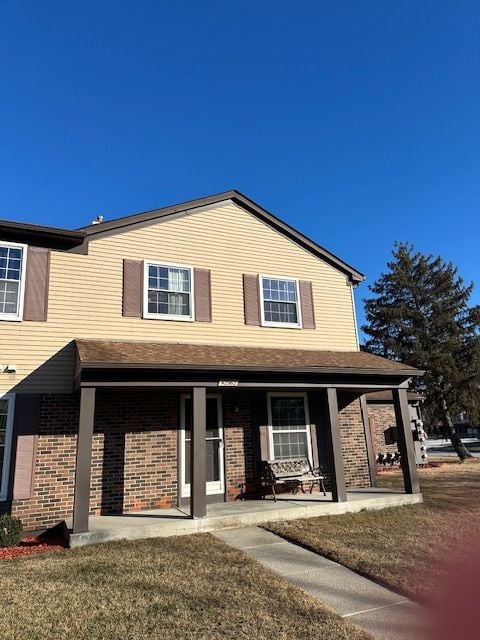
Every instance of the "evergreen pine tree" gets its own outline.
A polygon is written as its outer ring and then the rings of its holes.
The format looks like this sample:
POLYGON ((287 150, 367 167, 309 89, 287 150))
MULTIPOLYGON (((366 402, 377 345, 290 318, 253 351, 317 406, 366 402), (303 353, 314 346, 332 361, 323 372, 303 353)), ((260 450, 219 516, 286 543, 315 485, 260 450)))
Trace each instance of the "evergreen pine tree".
POLYGON ((415 380, 414 385, 424 396, 424 411, 431 421, 441 424, 444 436, 449 437, 461 461, 471 456, 457 433, 452 418, 462 410, 467 410, 472 420, 478 420, 480 403, 480 307, 468 307, 473 285, 465 285, 455 266, 441 258, 418 253, 410 243, 394 243, 393 260, 387 264, 388 270, 369 288, 375 297, 365 300, 367 324, 362 328, 369 337, 365 346, 370 352, 425 370, 425 376, 415 380))

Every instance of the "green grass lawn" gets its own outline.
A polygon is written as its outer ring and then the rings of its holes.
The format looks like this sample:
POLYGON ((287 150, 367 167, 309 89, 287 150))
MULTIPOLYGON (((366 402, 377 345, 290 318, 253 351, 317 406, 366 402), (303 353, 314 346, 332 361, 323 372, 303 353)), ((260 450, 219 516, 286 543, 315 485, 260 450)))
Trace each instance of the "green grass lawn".
POLYGON ((0 639, 5 640, 141 640, 238 639, 245 638, 285 640, 372 640, 368 634, 348 623, 297 588, 290 585, 242 553, 232 549, 209 534, 172 538, 110 543, 0 563, 0 639))
MULTIPOLYGON (((284 537, 294 541, 420 601, 425 601, 434 593, 439 580, 445 575, 456 558, 471 549, 473 543, 480 540, 480 461, 476 460, 463 464, 451 461, 438 467, 419 471, 424 504, 334 516, 322 517, 268 524, 266 528, 284 537)), ((379 485, 398 488, 403 486, 400 471, 380 475, 379 485)))

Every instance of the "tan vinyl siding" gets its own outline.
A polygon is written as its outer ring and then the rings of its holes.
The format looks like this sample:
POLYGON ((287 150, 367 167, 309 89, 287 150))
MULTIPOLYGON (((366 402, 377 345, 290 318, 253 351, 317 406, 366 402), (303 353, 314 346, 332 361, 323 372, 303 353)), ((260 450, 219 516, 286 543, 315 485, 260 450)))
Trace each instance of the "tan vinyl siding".
POLYGON ((67 392, 72 389, 73 349, 69 343, 76 338, 91 338, 209 343, 213 344, 341 350, 358 350, 350 286, 345 275, 300 247, 233 203, 195 214, 144 227, 91 242, 88 255, 51 252, 48 322, 0 322, 0 357, 2 363, 16 363, 18 374, 0 374, 0 389, 7 391, 26 379, 18 388, 34 391, 67 392), (212 322, 184 322, 122 317, 123 262, 124 258, 135 260, 150 260, 184 264, 211 270, 212 322), (312 330, 274 328, 246 325, 244 320, 243 277, 245 273, 292 277, 312 282, 316 328, 312 330))

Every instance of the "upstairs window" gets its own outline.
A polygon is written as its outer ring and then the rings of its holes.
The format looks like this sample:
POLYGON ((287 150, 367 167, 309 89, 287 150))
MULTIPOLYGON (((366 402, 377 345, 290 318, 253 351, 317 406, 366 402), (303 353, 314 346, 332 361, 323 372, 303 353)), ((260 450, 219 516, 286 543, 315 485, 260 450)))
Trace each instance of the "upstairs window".
POLYGON ((260 276, 262 303, 261 301, 262 319, 262 325, 267 326, 290 327, 301 327, 300 320, 298 286, 298 281, 294 279, 278 278, 266 276, 260 276))
POLYGON ((0 319, 9 320, 20 320, 22 316, 23 306, 24 273, 25 269, 26 250, 24 246, 15 244, 5 243, 0 243, 0 319))
POLYGON ((187 321, 193 319, 192 271, 191 267, 145 262, 146 297, 145 312, 145 318, 152 318, 187 321))

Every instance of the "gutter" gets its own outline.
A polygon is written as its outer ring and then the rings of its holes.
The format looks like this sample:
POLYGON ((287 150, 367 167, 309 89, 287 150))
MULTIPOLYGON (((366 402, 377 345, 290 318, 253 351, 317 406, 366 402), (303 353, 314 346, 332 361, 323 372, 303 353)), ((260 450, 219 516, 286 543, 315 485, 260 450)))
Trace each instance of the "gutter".
POLYGON ((174 363, 152 363, 94 362, 82 363, 80 360, 79 369, 109 369, 113 368, 124 369, 150 369, 173 370, 199 370, 268 372, 283 373, 300 373, 333 374, 376 375, 398 376, 403 377, 423 376, 426 371, 415 369, 410 369, 406 370, 400 369, 379 369, 324 367, 289 367, 246 365, 208 364, 198 364, 186 363, 182 364, 174 363))
POLYGON ((7 240, 12 240, 49 248, 68 249, 81 245, 85 239, 85 233, 81 231, 72 231, 54 227, 50 227, 19 222, 0 220, 0 238, 7 240))

